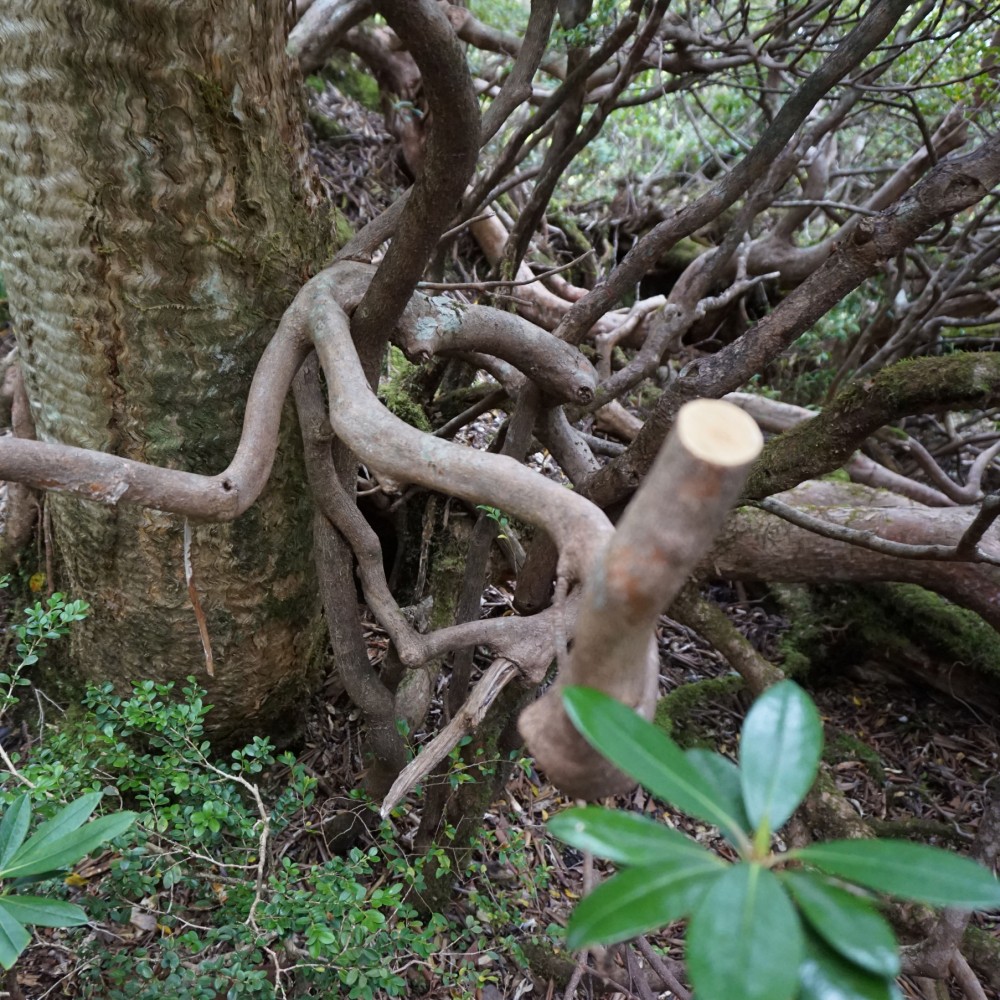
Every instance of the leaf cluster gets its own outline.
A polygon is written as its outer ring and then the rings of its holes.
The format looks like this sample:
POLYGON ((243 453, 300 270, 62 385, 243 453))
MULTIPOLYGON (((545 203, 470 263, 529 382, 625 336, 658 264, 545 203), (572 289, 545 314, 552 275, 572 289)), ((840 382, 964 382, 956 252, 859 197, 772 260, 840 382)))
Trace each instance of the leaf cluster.
POLYGON ((681 919, 688 920, 686 951, 688 972, 700 1000, 793 1000, 898 1000, 899 953, 893 932, 878 910, 878 894, 936 905, 964 908, 1000 908, 1000 882, 973 861, 935 848, 894 840, 842 840, 772 854, 771 835, 787 822, 815 781, 822 750, 822 724, 814 703, 797 685, 787 680, 766 691, 749 711, 742 730, 738 765, 719 754, 699 749, 684 751, 666 735, 620 703, 591 688, 567 688, 564 706, 576 727, 597 750, 659 798, 694 817, 719 828, 740 857, 736 863, 727 862, 682 833, 644 816, 594 807, 570 809, 548 822, 553 835, 625 868, 585 898, 572 914, 566 938, 571 948, 622 941, 681 919))

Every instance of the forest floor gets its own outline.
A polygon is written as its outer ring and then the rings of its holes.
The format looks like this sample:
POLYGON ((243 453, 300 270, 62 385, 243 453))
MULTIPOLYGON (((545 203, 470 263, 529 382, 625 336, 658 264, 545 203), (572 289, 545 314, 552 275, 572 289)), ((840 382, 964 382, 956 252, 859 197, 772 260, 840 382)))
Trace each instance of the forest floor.
MULTIPOLYGON (((826 729, 826 759, 840 788, 856 810, 882 836, 913 839, 958 851, 967 850, 983 807, 985 781, 1000 772, 1000 732, 995 721, 973 706, 916 684, 887 682, 851 673, 818 678, 808 686, 820 709, 826 729)), ((498 939, 521 932, 525 938, 552 926, 564 926, 573 906, 585 892, 586 864, 581 854, 545 834, 545 820, 572 804, 530 767, 517 771, 484 819, 486 846, 477 853, 502 904, 496 910, 513 916, 505 927, 485 928, 487 941, 492 929, 498 939)), ((723 657, 694 632, 664 617, 658 631, 661 653, 661 695, 733 674, 723 657)), ((709 745, 734 758, 749 696, 738 690, 720 697, 717 686, 704 702, 684 709, 683 731, 674 734, 688 744, 709 745)), ((491 967, 496 982, 481 989, 483 1000, 532 996, 555 1000, 564 994, 561 985, 511 961, 501 950, 449 955, 447 942, 442 942, 441 962, 481 961, 491 967)), ((732 621, 765 655, 775 656, 777 643, 787 623, 764 602, 717 587, 715 595, 732 621)), ((357 744, 338 723, 335 705, 316 720, 312 750, 317 768, 335 784, 337 760, 347 765, 357 744)), ((732 856, 729 846, 716 831, 656 803, 640 788, 615 802, 618 807, 641 811, 679 829, 722 854, 732 856)), ((457 885, 447 917, 457 927, 484 919, 475 901, 482 890, 481 879, 457 885)), ((676 925, 651 940, 678 961, 683 955, 683 925, 676 925)), ((1000 917, 978 914, 973 921, 1000 937, 1000 917)), ((499 614, 507 596, 501 588, 491 588, 486 598, 499 614)), ((427 997, 455 997, 456 993, 427 982, 427 997)), ((368 635, 373 657, 384 640, 375 625, 368 635)), ((413 811, 399 832, 416 826, 420 801, 411 800, 413 811)), ((923 996, 903 980, 904 996, 918 1000, 923 996)), ((577 996, 592 996, 585 976, 577 996)), ((1000 1000, 1000 995, 987 989, 989 1000, 1000 1000)), ((594 878, 600 879, 603 867, 598 862, 594 878)), ((964 997, 956 986, 953 997, 964 997)))
MULTIPOLYGON (((894 684, 844 675, 823 677, 808 686, 822 713, 827 733, 826 758, 840 787, 859 814, 883 836, 910 837, 960 851, 969 847, 982 807, 984 782, 1000 770, 1000 734, 994 721, 970 705, 913 684, 894 684)), ((442 933, 433 961, 414 963, 411 995, 439 999, 470 996, 482 1000, 564 997, 564 984, 511 956, 510 942, 555 937, 584 891, 586 879, 600 880, 606 869, 598 862, 589 876, 585 858, 545 833, 546 820, 571 804, 526 763, 508 781, 503 795, 487 812, 470 871, 457 882, 445 915, 456 936, 442 933), (476 991, 455 992, 454 971, 472 966, 482 971, 476 991)), ((321 826, 346 805, 341 789, 356 785, 359 742, 351 708, 332 683, 326 699, 317 699, 302 760, 323 779, 314 811, 302 821, 321 826)), ((664 617, 659 628, 662 695, 731 673, 722 657, 691 631, 664 617)), ((717 687, 704 702, 686 705, 682 729, 674 734, 690 743, 710 744, 733 757, 748 699, 738 691, 720 696, 717 687)), ((29 949, 17 969, 24 1000, 74 996, 71 954, 58 943, 60 932, 43 932, 52 947, 39 943, 29 949)), ((715 594, 731 619, 764 653, 772 655, 786 622, 763 601, 717 587, 715 594)), ((716 831, 659 805, 639 789, 616 804, 663 820, 723 854, 730 850, 716 831)), ((649 940, 674 960, 683 957, 683 926, 675 925, 649 940)), ((395 826, 404 848, 416 827, 421 800, 413 796, 395 826)), ((376 625, 367 631, 371 656, 377 658, 386 640, 376 625)), ((976 915, 975 921, 1000 937, 1000 918, 976 915)), ((492 588, 487 597, 500 612, 505 599, 503 589, 492 588)), ((584 976, 575 996, 592 996, 593 981, 584 976)), ((903 979, 904 996, 920 1000, 921 994, 903 979)), ((622 998, 641 995, 636 991, 603 994, 622 998)), ((326 853, 313 837, 310 852, 326 853)), ((283 839, 297 840, 296 830, 288 830, 283 839)), ((612 953, 609 968, 622 960, 612 953)), ((1000 997, 986 988, 990 1000, 1000 997)))

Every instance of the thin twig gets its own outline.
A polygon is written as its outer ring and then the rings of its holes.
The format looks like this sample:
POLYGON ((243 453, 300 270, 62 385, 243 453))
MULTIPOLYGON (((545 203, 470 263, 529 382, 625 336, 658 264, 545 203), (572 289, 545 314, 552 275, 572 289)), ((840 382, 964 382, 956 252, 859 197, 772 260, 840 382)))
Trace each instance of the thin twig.
POLYGON ((204 767, 221 778, 242 785, 253 798, 259 815, 261 829, 259 838, 255 895, 249 911, 247 920, 252 929, 259 935, 260 931, 255 920, 256 911, 262 900, 266 871, 268 842, 270 827, 270 819, 258 787, 239 774, 225 771, 212 764, 198 749, 192 741, 188 740, 189 746, 197 752, 204 767))
POLYGON ((4 765, 15 779, 30 789, 35 789, 36 785, 33 782, 18 771, 2 744, 0 742, 0 760, 2 760, 4 765))
POLYGON ((214 677, 214 659, 206 619, 194 580, 193 565, 191 556, 192 534, 189 519, 184 517, 183 556, 184 567, 187 589, 197 624, 205 658, 206 670, 209 677, 214 677))
POLYGON ((772 497, 754 502, 758 507, 795 525, 823 536, 887 555, 903 558, 936 561, 979 562, 1000 567, 1000 559, 989 555, 976 548, 970 556, 959 555, 958 545, 929 544, 921 545, 899 542, 883 538, 872 531, 849 528, 806 513, 772 497))
POLYGON ((510 288, 531 285, 551 276, 572 268, 590 256, 595 254, 593 249, 589 249, 568 263, 544 271, 529 279, 517 280, 487 280, 479 282, 419 282, 417 288, 424 290, 437 290, 441 291, 460 290, 482 290, 496 288, 510 288))

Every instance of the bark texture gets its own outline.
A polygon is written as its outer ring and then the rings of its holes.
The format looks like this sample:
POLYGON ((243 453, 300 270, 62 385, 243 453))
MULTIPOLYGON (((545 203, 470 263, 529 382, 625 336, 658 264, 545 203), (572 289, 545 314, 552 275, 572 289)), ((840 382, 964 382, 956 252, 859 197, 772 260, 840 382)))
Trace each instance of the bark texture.
MULTIPOLYGON (((311 178, 292 77, 284 53, 284 6, 281 0, 182 5, 162 0, 11 0, 0 11, 4 58, 0 73, 0 255, 22 354, 25 381, 40 439, 94 449, 158 465, 211 474, 224 469, 234 452, 253 368, 288 302, 318 260, 330 231, 311 178)), ((182 559, 183 518, 134 507, 109 508, 62 495, 50 498, 61 588, 93 603, 93 616, 74 633, 72 654, 82 676, 91 680, 178 679, 194 672, 208 686, 218 730, 228 736, 294 727, 309 678, 296 641, 310 604, 309 514, 291 420, 285 420, 274 477, 261 500, 236 523, 196 527, 191 557, 215 653, 215 678, 206 677, 195 616, 188 598, 182 559)))

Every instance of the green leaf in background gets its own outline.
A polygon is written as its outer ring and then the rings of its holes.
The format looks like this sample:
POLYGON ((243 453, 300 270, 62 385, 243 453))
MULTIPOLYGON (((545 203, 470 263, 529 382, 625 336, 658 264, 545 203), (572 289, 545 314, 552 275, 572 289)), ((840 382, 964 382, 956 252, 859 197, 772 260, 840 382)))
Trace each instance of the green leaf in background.
POLYGON ((586 739, 615 765, 638 781, 652 793, 678 809, 729 832, 745 843, 738 821, 726 812, 724 803, 719 802, 699 771, 687 758, 679 746, 662 732, 625 705, 597 690, 572 685, 563 691, 564 706, 573 724, 586 739))
POLYGON ((24 949, 31 941, 30 935, 24 927, 0 904, 0 964, 5 969, 11 969, 24 949))
POLYGON ((39 825, 20 853, 27 851, 42 851, 49 844, 76 830, 87 820, 97 807, 102 797, 101 792, 92 792, 79 797, 62 808, 55 816, 39 825))
POLYGON ((31 813, 30 800, 28 794, 21 794, 8 807, 0 821, 0 871, 22 844, 29 828, 31 813))
POLYGON ((868 900, 829 883, 824 877, 812 872, 787 871, 781 874, 781 880, 814 930, 836 952, 849 961, 876 976, 893 978, 900 973, 900 965, 896 939, 889 925, 868 900))
POLYGON ((688 927, 686 948, 687 966, 698 1000, 790 1000, 797 993, 799 968, 803 952, 803 931, 796 911, 775 875, 760 865, 743 863, 734 866, 717 879, 694 912, 688 927))
MULTIPOLYGON (((700 748, 695 748, 685 751, 685 756, 700 774, 703 780, 712 790, 713 797, 738 823, 740 830, 747 833, 752 829, 744 806, 739 769, 735 763, 717 752, 700 748)), ((735 843, 732 832, 723 828, 723 832, 731 842, 735 843)))
POLYGON ((1000 882, 987 870, 969 859, 932 847, 899 840, 841 840, 814 845, 789 852, 786 857, 802 860, 830 874, 889 895, 930 904, 968 909, 1000 909, 1000 882))
POLYGON ((107 841, 125 832, 135 820, 135 812, 119 812, 96 820, 57 839, 44 841, 39 848, 36 833, 10 861, 2 874, 6 878, 19 878, 65 868, 73 864, 107 841))
POLYGON ((548 821, 547 826, 550 833, 575 847, 619 864, 632 865, 652 865, 667 860, 696 864, 706 858, 721 867, 724 863, 686 835, 642 815, 592 806, 566 810, 548 821))
POLYGON ((571 915, 567 930, 567 946, 574 950, 597 943, 612 944, 667 925, 690 914, 700 902, 716 880, 727 870, 706 854, 713 863, 695 864, 689 861, 630 868, 618 874, 599 886, 579 903, 571 915))
POLYGON ((22 895, 0 897, 0 905, 7 913, 21 924, 48 927, 67 927, 83 925, 88 921, 87 915, 81 907, 65 901, 33 896, 22 895))
POLYGON ((783 681, 764 692, 751 707, 743 725, 740 744, 740 773, 744 800, 749 821, 756 827, 766 822, 769 831, 776 831, 787 821, 811 787, 815 779, 822 750, 823 734, 819 713, 809 696, 792 681, 783 681))
POLYGON ((902 1000, 900 991, 891 977, 876 976, 850 963, 828 948, 821 941, 809 935, 806 942, 806 953, 799 969, 799 978, 801 989, 798 1000, 902 1000))

